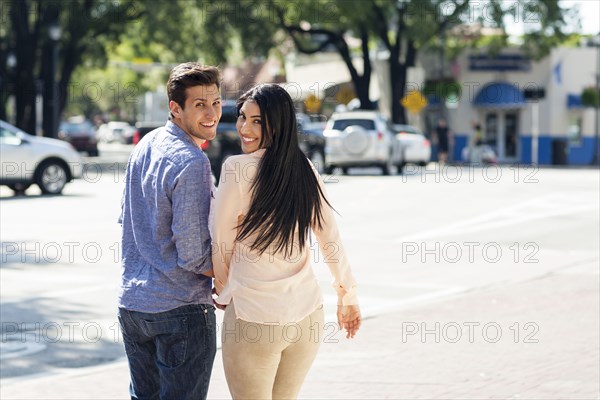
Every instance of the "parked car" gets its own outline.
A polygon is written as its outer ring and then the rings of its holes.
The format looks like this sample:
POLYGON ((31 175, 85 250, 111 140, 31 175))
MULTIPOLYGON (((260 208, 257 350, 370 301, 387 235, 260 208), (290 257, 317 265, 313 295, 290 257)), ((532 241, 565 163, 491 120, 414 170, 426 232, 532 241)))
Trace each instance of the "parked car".
POLYGON ((99 154, 95 128, 90 121, 81 116, 76 117, 72 117, 65 121, 61 122, 58 133, 58 138, 68 142, 78 151, 87 152, 89 156, 98 156, 99 154))
POLYGON ((126 144, 131 144, 133 141, 133 137, 134 129, 129 123, 121 121, 111 121, 101 125, 98 129, 97 136, 99 141, 106 143, 110 143, 114 142, 126 144))
POLYGON ((419 129, 410 125, 401 125, 397 124, 392 126, 396 134, 396 139, 400 144, 401 161, 399 167, 401 171, 404 166, 409 163, 424 166, 431 161, 431 143, 419 129))
POLYGON ((133 134, 133 138, 132 140, 133 144, 137 144, 145 135, 153 130, 165 125, 165 121, 140 121, 135 124, 135 129, 133 134))
POLYGON ((222 165, 226 158, 241 153, 241 147, 240 138, 238 134, 236 126, 238 114, 235 100, 222 100, 222 115, 217 127, 217 135, 214 141, 208 142, 208 147, 205 151, 211 162, 212 171, 218 183, 222 165))
POLYGON ((28 134, 0 119, 0 184, 7 186, 16 192, 23 192, 34 183, 38 185, 43 194, 61 194, 66 183, 76 178, 80 178, 82 173, 82 158, 72 145, 61 140, 34 136, 28 134))
POLYGON ((298 139, 300 148, 311 161, 319 173, 320 174, 325 173, 325 154, 326 140, 323 134, 324 123, 311 121, 311 120, 307 115, 299 113, 297 114, 298 132, 298 139))
POLYGON ((326 143, 325 159, 326 163, 326 172, 330 173, 336 168, 340 167, 345 174, 350 167, 367 167, 376 166, 381 168, 384 175, 393 174, 401 164, 400 151, 400 144, 395 138, 395 134, 386 118, 381 113, 374 111, 352 111, 350 112, 337 112, 333 114, 327 123, 324 132, 326 143))

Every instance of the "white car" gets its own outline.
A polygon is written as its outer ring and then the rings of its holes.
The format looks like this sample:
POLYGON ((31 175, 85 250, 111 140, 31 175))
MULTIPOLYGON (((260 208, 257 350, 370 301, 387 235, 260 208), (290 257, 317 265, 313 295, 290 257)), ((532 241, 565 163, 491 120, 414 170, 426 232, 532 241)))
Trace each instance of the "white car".
POLYGON ((112 121, 105 124, 103 124, 98 128, 97 135, 98 139, 102 142, 107 143, 117 142, 119 143, 128 144, 133 142, 133 135, 135 131, 135 127, 131 126, 129 123, 120 121, 112 121))
POLYGON ((16 192, 23 192, 33 183, 38 185, 43 194, 60 194, 67 182, 81 177, 83 166, 81 157, 71 144, 61 140, 34 136, 28 134, 0 119, 0 185, 6 185, 16 192))
POLYGON ((352 111, 350 112, 337 112, 333 114, 327 123, 323 133, 326 139, 326 172, 330 173, 336 168, 341 168, 345 174, 350 167, 368 167, 375 166, 380 167, 385 175, 393 174, 400 165, 400 145, 395 139, 395 134, 387 120, 383 115, 375 111, 352 111))
POLYGON ((408 163, 424 166, 428 164, 431 160, 431 143, 419 129, 410 125, 393 125, 393 128, 396 133, 396 140, 400 143, 401 153, 401 157, 400 170, 408 163))

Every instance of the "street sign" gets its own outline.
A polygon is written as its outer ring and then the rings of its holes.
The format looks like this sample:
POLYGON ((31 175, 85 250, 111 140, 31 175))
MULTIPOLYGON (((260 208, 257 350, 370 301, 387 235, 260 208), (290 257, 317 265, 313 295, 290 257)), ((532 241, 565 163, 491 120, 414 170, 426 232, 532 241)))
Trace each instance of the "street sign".
POLYGON ((356 97, 356 95, 353 89, 349 87, 343 86, 339 89, 339 90, 335 96, 335 97, 339 104, 343 104, 345 105, 349 103, 350 101, 356 97))
POLYGON ((415 91, 410 91, 405 97, 401 99, 401 104, 410 112, 414 114, 419 113, 422 109, 426 107, 428 103, 426 99, 421 92, 415 91))
POLYGON ((313 94, 310 94, 305 100, 304 102, 306 109, 307 112, 312 113, 318 113, 320 109, 321 105, 321 101, 313 94))

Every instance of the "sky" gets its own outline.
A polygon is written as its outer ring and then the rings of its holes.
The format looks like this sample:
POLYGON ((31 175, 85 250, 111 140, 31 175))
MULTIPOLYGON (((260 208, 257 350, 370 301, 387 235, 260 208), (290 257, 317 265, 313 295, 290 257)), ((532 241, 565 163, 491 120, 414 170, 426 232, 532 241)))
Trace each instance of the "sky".
MULTIPOLYGON (((563 8, 568 8, 579 7, 581 20, 581 33, 586 34, 598 34, 600 31, 600 0, 562 0, 561 4, 563 8)), ((522 34, 524 29, 524 23, 513 24, 508 19, 507 22, 507 30, 509 34, 516 35, 522 34)))
POLYGON ((582 25, 582 33, 589 34, 596 34, 600 32, 600 0, 563 0, 562 3, 563 7, 572 7, 576 5, 579 6, 582 25))

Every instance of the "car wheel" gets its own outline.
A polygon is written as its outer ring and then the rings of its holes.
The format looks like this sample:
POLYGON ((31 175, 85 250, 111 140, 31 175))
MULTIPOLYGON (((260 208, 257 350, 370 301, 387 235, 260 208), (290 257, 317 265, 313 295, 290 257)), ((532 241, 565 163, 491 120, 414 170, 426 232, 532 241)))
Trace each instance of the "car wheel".
POLYGON ((326 166, 324 170, 325 174, 329 174, 329 175, 333 174, 335 168, 332 166, 326 166))
POLYGON ((98 149, 94 149, 96 150, 92 150, 88 151, 88 155, 91 157, 97 157, 99 156, 99 152, 98 149))
POLYGON ((32 185, 28 183, 16 183, 14 184, 9 184, 8 187, 13 191, 15 195, 24 195, 26 190, 32 185))
POLYGON ((317 150, 315 150, 311 155, 310 159, 315 168, 319 174, 323 174, 325 170, 325 160, 323 155, 321 151, 317 150))
POLYGON ((58 161, 49 160, 42 163, 36 173, 35 181, 41 190, 43 194, 60 194, 67 182, 68 177, 66 168, 58 161))
POLYGON ((397 167, 394 164, 391 156, 390 156, 387 161, 386 163, 381 166, 383 174, 384 175, 394 175, 397 167))
POLYGON ((349 168, 347 167, 342 167, 341 170, 343 175, 348 175, 348 172, 349 168))

